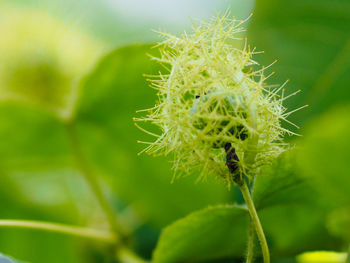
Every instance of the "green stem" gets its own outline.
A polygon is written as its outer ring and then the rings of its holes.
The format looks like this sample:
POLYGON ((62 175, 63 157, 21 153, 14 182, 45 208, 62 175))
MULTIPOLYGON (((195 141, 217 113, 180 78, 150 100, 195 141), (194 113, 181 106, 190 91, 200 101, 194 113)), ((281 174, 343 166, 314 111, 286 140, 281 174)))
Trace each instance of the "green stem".
POLYGON ((97 200, 99 204, 103 210, 109 223, 110 229, 119 239, 114 243, 114 252, 117 257, 121 263, 147 263, 143 259, 139 258, 134 252, 128 249, 124 244, 126 236, 122 228, 119 224, 114 210, 108 201, 103 193, 98 181, 94 173, 92 173, 82 151, 82 148, 80 144, 74 127, 74 123, 70 122, 65 125, 68 136, 78 167, 89 185, 97 200))
POLYGON ((265 236, 264 232, 257 213, 252 199, 250 193, 249 189, 245 181, 243 179, 243 183, 239 185, 241 191, 244 199, 245 201, 250 214, 252 224, 254 225, 261 247, 264 260, 264 263, 270 263, 270 258, 268 245, 265 236))
POLYGON ((254 225, 251 219, 249 223, 248 238, 248 245, 247 252, 246 263, 252 263, 254 258, 255 239, 255 232, 254 225))
POLYGON ((131 252, 128 248, 122 247, 124 248, 119 249, 117 253, 117 259, 122 263, 146 263, 148 262, 143 259, 134 254, 132 250, 131 252))
MULTIPOLYGON (((247 254, 246 263, 252 263, 254 259, 255 240, 255 230, 254 225, 251 219, 250 218, 249 224, 248 235, 248 239, 247 254)), ((253 176, 251 181, 250 190, 251 195, 253 195, 253 191, 254 189, 256 176, 253 176)))
POLYGON ((95 229, 83 227, 74 226, 56 223, 48 222, 37 221, 25 220, 0 220, 0 227, 15 228, 29 229, 42 230, 52 232, 56 232, 74 236, 97 240, 107 243, 114 243, 118 242, 118 237, 113 234, 109 232, 101 231, 95 229))
POLYGON ((350 244, 349 246, 347 256, 345 263, 350 263, 350 244))
POLYGON ((119 236, 123 234, 121 232, 121 228, 119 224, 114 210, 104 195, 96 177, 91 171, 82 151, 78 138, 77 138, 73 123, 69 123, 65 125, 68 136, 76 161, 77 165, 85 179, 89 185, 97 200, 104 212, 108 221, 110 228, 112 232, 119 236))

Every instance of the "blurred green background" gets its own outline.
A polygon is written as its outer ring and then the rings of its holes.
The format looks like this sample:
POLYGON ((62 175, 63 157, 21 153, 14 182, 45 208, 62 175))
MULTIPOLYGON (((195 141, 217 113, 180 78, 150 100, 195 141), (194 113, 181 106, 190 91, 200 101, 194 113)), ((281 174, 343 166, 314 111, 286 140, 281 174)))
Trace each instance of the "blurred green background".
MULTIPOLYGON (((306 104, 311 106, 290 116, 290 120, 302 127, 297 132, 304 136, 287 138, 296 148, 282 156, 257 179, 254 197, 264 226, 274 262, 296 262, 295 256, 305 251, 322 250, 346 251, 350 241, 350 85, 350 0, 218 0, 214 1, 126 0, 51 0, 2 0, 0 7, 0 218, 43 220, 107 229, 106 220, 75 162, 74 152, 67 133, 67 124, 72 125, 77 135, 78 142, 92 172, 97 175, 124 228, 130 232, 132 249, 141 256, 157 262, 240 262, 246 248, 246 215, 231 204, 242 203, 242 198, 234 188, 229 191, 223 183, 211 179, 197 184, 195 176, 177 180, 172 184, 171 158, 155 158, 145 155, 137 156, 143 147, 135 142, 140 139, 151 140, 148 136, 134 126, 132 119, 136 110, 154 106, 156 92, 149 87, 143 74, 156 74, 162 68, 150 60, 147 54, 157 54, 152 43, 160 40, 155 30, 179 33, 190 29, 195 19, 207 19, 216 13, 230 8, 232 15, 239 19, 247 18, 252 11, 253 17, 246 23, 248 43, 265 53, 256 55, 255 60, 266 66, 278 59, 271 70, 277 73, 268 81, 278 85, 289 79, 286 94, 302 89, 301 93, 286 102, 287 108, 292 110, 306 104)), ((0 229, 0 252, 26 262, 50 263, 109 262, 104 256, 105 247, 92 242, 58 234, 29 230, 0 229)))

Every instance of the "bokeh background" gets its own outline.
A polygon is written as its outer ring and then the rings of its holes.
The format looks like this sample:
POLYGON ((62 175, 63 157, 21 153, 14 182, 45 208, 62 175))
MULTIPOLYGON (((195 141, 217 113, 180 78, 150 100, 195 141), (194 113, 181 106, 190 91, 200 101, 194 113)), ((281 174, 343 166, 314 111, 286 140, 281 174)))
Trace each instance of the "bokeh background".
MULTIPOLYGON (((138 156, 143 147, 135 141, 151 139, 135 127, 132 120, 137 110, 153 106, 156 96, 143 75, 157 73, 161 68, 149 59, 148 54, 156 54, 156 49, 150 48, 160 39, 156 31, 164 31, 177 34, 190 29, 192 23, 230 9, 232 15, 239 19, 247 18, 252 11, 253 17, 246 23, 248 44, 265 52, 254 57, 260 64, 266 66, 279 59, 270 71, 277 72, 270 79, 271 84, 282 84, 289 78, 285 93, 290 94, 299 89, 303 91, 285 102, 291 111, 309 103, 308 108, 295 112, 289 118, 302 128, 293 131, 303 135, 286 138, 296 148, 284 155, 258 178, 254 195, 275 262, 296 262, 296 255, 306 251, 323 250, 346 251, 350 241, 350 85, 350 1, 346 0, 193 0, 189 1, 151 0, 60 0, 3 0, 0 4, 0 218, 43 220, 107 229, 106 220, 77 166, 67 127, 73 127, 77 135, 77 142, 90 170, 97 175, 124 228, 130 232, 133 250, 146 259, 151 257, 164 227, 194 211, 221 204, 243 203, 238 192, 211 178, 204 182, 196 183, 196 177, 181 178, 172 183, 171 158, 138 156)), ((225 217, 218 216, 211 221, 216 227, 204 233, 201 229, 169 228, 167 233, 174 241, 168 242, 164 236, 155 253, 156 262, 240 262, 246 246, 246 217, 232 213, 225 217), (199 241, 195 247, 190 242, 190 235, 199 241)), ((0 252, 26 262, 51 263, 109 262, 104 257, 104 246, 89 241, 40 231, 5 229, 0 228, 0 252)))

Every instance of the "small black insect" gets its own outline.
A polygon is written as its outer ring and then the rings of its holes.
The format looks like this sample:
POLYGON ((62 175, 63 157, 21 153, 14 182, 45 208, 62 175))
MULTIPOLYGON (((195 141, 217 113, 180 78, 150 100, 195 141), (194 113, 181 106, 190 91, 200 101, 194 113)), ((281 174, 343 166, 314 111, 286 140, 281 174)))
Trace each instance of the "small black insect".
POLYGON ((226 153, 226 165, 228 168, 231 174, 233 174, 238 170, 239 166, 238 161, 239 163, 239 159, 235 151, 235 149, 236 148, 232 147, 231 143, 226 143, 224 146, 226 153))

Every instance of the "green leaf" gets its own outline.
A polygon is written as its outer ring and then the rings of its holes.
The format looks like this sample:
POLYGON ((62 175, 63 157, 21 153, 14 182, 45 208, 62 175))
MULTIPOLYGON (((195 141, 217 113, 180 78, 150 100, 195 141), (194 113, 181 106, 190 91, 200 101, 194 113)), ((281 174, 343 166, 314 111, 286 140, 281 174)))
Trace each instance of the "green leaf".
POLYGON ((295 150, 289 150, 283 154, 270 166, 264 167, 260 174, 256 177, 254 188, 254 192, 253 196, 257 209, 263 209, 266 207, 283 204, 294 203, 300 202, 308 197, 308 186, 304 179, 299 177, 296 172, 297 167, 295 158, 296 154, 295 150))
MULTIPOLYGON (((86 200, 88 200, 90 210, 96 203, 91 201, 91 196, 80 176, 72 167, 72 159, 64 128, 60 121, 51 114, 38 107, 17 101, 0 101, 0 108, 0 194, 0 201, 2 205, 0 211, 0 218, 15 218, 41 220, 75 224, 80 224, 82 213, 86 214, 86 200)), ((83 261, 78 252, 81 248, 81 243, 69 237, 63 237, 52 234, 1 228, 0 233, 0 251, 36 262, 78 262, 83 261), (61 254, 53 259, 51 255, 57 253, 57 247, 60 247, 61 254), (40 250, 46 253, 36 253, 40 250)), ((88 213, 96 215, 97 211, 88 213)))
POLYGON ((310 122, 306 130, 305 135, 299 144, 304 146, 299 152, 298 161, 301 168, 302 175, 310 181, 320 194, 323 201, 334 207, 347 206, 350 201, 349 190, 350 192, 350 183, 349 179, 350 167, 349 156, 350 142, 349 138, 350 130, 350 118, 349 114, 350 110, 350 106, 343 106, 332 110, 310 122))
MULTIPOLYGON (((298 175, 299 170, 296 159, 296 150, 291 150, 282 155, 272 166, 264 168, 261 174, 256 177, 253 195, 254 200, 274 259, 293 255, 305 251, 319 249, 337 249, 340 241, 330 236, 324 223, 324 219, 329 211, 319 200, 319 195, 305 178, 298 175)), ((236 256, 244 256, 247 230, 243 231, 247 226, 246 217, 242 217, 241 211, 237 214, 237 207, 223 206, 199 211, 177 221, 164 229, 154 254, 154 262, 189 262, 236 256), (229 249, 221 243, 231 244, 229 249), (226 241, 231 238, 236 241, 226 241), (218 235, 212 236, 212 232, 218 235), (220 220, 220 224, 215 221, 220 220), (231 233, 226 235, 221 233, 231 233)), ((260 253, 258 248, 256 253, 260 253)))
MULTIPOLYGON (((334 105, 350 101, 350 92, 348 88, 350 72, 350 36, 348 30, 350 26, 350 6, 348 0, 341 0, 337 1, 325 0, 316 1, 312 0, 281 1, 275 0, 257 0, 255 10, 248 31, 248 39, 252 45, 265 52, 263 55, 258 55, 254 58, 263 65, 268 65, 276 59, 279 61, 271 69, 276 72, 276 76, 270 79, 268 83, 283 83, 287 78, 291 80, 286 89, 286 95, 300 89, 302 93, 292 97, 286 101, 286 107, 291 110, 310 103, 310 108, 297 112, 291 116, 290 120, 299 124, 329 109, 334 105)), ((267 179, 265 190, 259 188, 264 177, 258 177, 257 182, 256 197, 265 195, 264 201, 260 201, 263 209, 259 213, 271 247, 278 253, 285 254, 314 249, 338 249, 339 241, 330 237, 329 232, 325 225, 325 219, 331 209, 332 203, 339 205, 344 204, 350 199, 344 197, 349 185, 344 176, 348 173, 347 154, 345 150, 349 148, 347 136, 349 130, 341 132, 338 128, 345 125, 344 121, 334 114, 317 121, 312 122, 304 137, 296 144, 306 147, 297 152, 298 160, 290 163, 288 168, 275 167, 274 177, 267 179), (276 194, 273 194, 277 188, 286 189, 276 194)))
POLYGON ((330 237, 324 223, 324 219, 330 209, 319 201, 321 195, 315 191, 309 181, 299 175, 299 170, 296 150, 290 150, 284 154, 270 166, 263 169, 260 175, 256 177, 254 192, 254 198, 262 224, 268 240, 272 253, 275 257, 284 256, 291 256, 296 253, 309 250, 320 249, 336 249, 337 241, 330 237))
POLYGON ((210 207, 200 211, 195 212, 181 219, 166 227, 163 231, 153 256, 153 263, 159 263, 182 262, 196 262, 201 260, 205 260, 226 257, 241 256, 246 246, 247 234, 247 212, 245 208, 227 205, 223 206, 210 207))
POLYGON ((248 39, 252 45, 266 52, 262 55, 258 55, 254 58, 265 66, 277 59, 279 61, 271 68, 277 75, 268 82, 282 83, 288 79, 292 80, 287 86, 287 94, 299 89, 303 92, 286 101, 287 108, 293 109, 309 103, 311 108, 293 114, 290 119, 299 123, 326 110, 330 106, 340 102, 349 101, 350 97, 350 90, 348 86, 350 79, 350 36, 349 32, 350 24, 350 4, 348 0, 288 0, 284 1, 274 0, 257 0, 255 10, 248 31, 248 39))
POLYGON ((154 224, 163 226, 174 220, 183 216, 192 211, 223 202, 228 199, 229 193, 224 184, 213 183, 210 179, 204 183, 195 184, 196 176, 177 180, 171 185, 172 173, 170 159, 159 157, 151 157, 144 154, 137 157, 137 153, 143 149, 144 145, 138 144, 137 140, 151 141, 155 139, 136 128, 132 120, 136 114, 136 110, 152 107, 157 97, 154 90, 150 88, 143 74, 156 74, 161 70, 160 66, 151 60, 147 53, 155 55, 156 49, 150 49, 151 45, 133 45, 116 49, 104 58, 100 62, 93 73, 87 78, 82 90, 82 95, 77 112, 76 126, 81 144, 87 157, 95 172, 104 175, 106 179, 112 186, 114 191, 124 200, 131 204, 142 218, 150 221, 154 224))
POLYGON ((26 171, 39 168, 43 170, 61 167, 68 167, 71 163, 69 153, 70 151, 68 141, 66 140, 64 127, 59 120, 55 118, 50 114, 36 107, 17 101, 2 101, 0 104, 0 153, 1 157, 0 162, 1 167, 9 171, 26 171))
POLYGON ((348 207, 342 207, 337 209, 336 209, 329 214, 327 218, 327 226, 330 233, 345 240, 347 245, 350 241, 350 208, 348 207))
POLYGON ((299 143, 304 146, 298 153, 298 162, 300 167, 301 175, 311 182, 319 197, 320 201, 332 209, 326 217, 326 221, 328 230, 334 236, 339 237, 348 242, 350 241, 350 233, 348 230, 350 227, 350 214, 349 205, 350 199, 349 195, 350 187, 349 177, 350 169, 350 165, 348 155, 350 144, 349 136, 350 132, 350 118, 349 113, 350 109, 349 105, 335 108, 310 122, 307 127, 304 138, 299 143))
POLYGON ((3 263, 20 263, 20 262, 12 258, 13 257, 6 256, 0 253, 0 262, 3 263))

